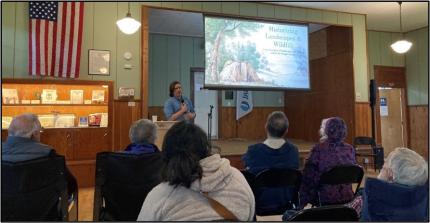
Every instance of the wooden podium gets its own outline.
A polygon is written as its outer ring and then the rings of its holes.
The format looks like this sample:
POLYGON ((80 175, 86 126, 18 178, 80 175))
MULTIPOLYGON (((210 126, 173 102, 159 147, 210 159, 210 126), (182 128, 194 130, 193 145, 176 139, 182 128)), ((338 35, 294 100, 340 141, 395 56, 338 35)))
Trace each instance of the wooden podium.
POLYGON ((157 137, 155 143, 155 144, 160 150, 161 151, 164 138, 167 132, 177 121, 155 121, 154 123, 157 127, 157 137))

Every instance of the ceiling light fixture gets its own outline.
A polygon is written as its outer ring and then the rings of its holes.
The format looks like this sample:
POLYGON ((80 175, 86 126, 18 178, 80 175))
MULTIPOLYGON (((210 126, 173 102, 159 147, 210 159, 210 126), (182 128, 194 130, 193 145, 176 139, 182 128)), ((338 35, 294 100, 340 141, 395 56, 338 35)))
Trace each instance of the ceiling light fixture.
POLYGON ((140 28, 141 24, 140 22, 136 20, 131 17, 130 8, 130 2, 128 2, 128 11, 125 18, 118 20, 116 23, 119 29, 124 33, 129 35, 133 34, 140 28))
MULTIPOLYGON (((404 39, 402 39, 395 42, 396 43, 391 44, 391 48, 397 53, 402 54, 408 52, 412 45, 412 43, 404 39)), ((402 21, 401 6, 402 2, 398 2, 398 3, 400 7, 400 27, 401 35, 403 35, 402 26, 402 21)))

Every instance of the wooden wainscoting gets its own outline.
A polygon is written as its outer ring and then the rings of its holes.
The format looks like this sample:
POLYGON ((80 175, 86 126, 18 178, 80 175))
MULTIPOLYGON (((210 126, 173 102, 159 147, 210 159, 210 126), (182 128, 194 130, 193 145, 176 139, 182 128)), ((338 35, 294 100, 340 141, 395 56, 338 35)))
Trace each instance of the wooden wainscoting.
POLYGON ((114 103, 114 123, 113 134, 114 150, 117 151, 124 149, 130 142, 129 137, 129 129, 132 123, 142 117, 141 112, 141 104, 140 100, 132 101, 131 102, 127 101, 115 100, 114 103))
POLYGON ((370 103, 368 102, 356 102, 355 105, 355 136, 367 136, 371 137, 372 135, 371 113, 370 103))
POLYGON ((428 105, 418 105, 414 106, 408 106, 408 108, 410 131, 409 135, 410 137, 410 148, 418 153, 428 160, 429 144, 428 120, 428 105))
POLYGON ((222 107, 220 116, 219 117, 219 137, 223 139, 236 138, 250 139, 250 140, 254 139, 261 140, 266 138, 265 125, 268 115, 274 111, 282 111, 285 109, 282 107, 254 107, 252 112, 241 118, 240 120, 236 121, 236 107, 222 107))

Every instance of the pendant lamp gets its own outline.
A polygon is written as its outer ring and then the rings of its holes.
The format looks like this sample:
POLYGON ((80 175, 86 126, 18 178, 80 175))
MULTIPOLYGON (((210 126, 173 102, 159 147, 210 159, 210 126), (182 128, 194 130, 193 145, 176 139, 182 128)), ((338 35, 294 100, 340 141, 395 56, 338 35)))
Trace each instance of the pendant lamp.
MULTIPOLYGON (((395 42, 396 43, 391 44, 391 48, 397 53, 402 54, 408 52, 412 45, 412 43, 404 39, 402 39, 395 42)), ((402 27, 402 23, 401 6, 402 2, 398 2, 398 3, 400 7, 400 30, 403 36, 402 27)))
POLYGON ((131 17, 130 8, 130 2, 128 2, 128 11, 125 18, 118 20, 116 23, 119 29, 124 33, 129 35, 133 34, 140 28, 141 24, 140 22, 136 20, 131 17))

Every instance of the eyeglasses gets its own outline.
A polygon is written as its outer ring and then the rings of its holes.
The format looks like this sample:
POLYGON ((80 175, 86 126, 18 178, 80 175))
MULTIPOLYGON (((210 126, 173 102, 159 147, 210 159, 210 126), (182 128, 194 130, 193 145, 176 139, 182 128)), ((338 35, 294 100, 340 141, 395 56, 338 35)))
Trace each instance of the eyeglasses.
POLYGON ((175 87, 174 89, 176 90, 177 89, 182 89, 182 87, 175 87))

